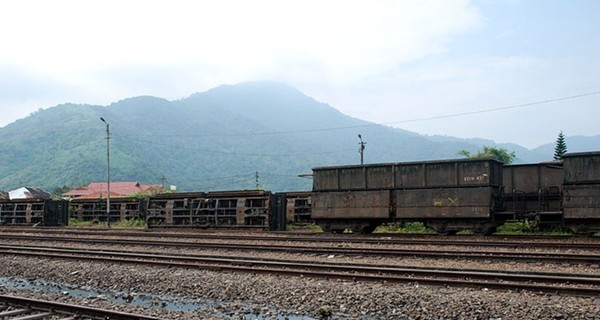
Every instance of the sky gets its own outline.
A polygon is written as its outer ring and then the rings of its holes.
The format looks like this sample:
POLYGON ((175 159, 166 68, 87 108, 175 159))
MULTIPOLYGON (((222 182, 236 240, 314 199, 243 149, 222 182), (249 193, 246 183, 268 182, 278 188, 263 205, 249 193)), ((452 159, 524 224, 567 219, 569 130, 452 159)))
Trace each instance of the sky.
POLYGON ((350 116, 427 135, 445 135, 466 138, 482 138, 520 144, 529 148, 555 142, 560 130, 568 137, 577 135, 600 136, 600 1, 592 0, 419 0, 325 0, 224 0, 220 1, 92 0, 22 0, 0 2, 0 128, 37 110, 65 103, 106 105, 128 97, 150 95, 175 100, 225 84, 262 80, 284 82, 350 116))

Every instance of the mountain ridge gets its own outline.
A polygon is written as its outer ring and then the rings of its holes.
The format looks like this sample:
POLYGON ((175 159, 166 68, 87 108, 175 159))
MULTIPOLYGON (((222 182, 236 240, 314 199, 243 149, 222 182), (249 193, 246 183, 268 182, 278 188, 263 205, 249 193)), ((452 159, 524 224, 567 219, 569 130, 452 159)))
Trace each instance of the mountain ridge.
MULTIPOLYGON (((0 189, 7 190, 27 185, 48 190, 62 186, 75 187, 106 179, 106 128, 100 117, 109 122, 111 133, 111 181, 166 182, 187 191, 205 191, 260 188, 276 191, 310 190, 311 181, 297 176, 307 172, 313 167, 359 163, 357 134, 361 134, 366 142, 365 163, 412 161, 457 158, 459 149, 475 151, 485 145, 501 146, 516 152, 521 162, 551 160, 553 147, 541 146, 535 151, 513 144, 497 144, 492 141, 476 139, 469 140, 442 136, 425 136, 402 129, 384 126, 348 116, 328 104, 317 101, 289 85, 275 82, 246 82, 241 84, 221 86, 172 101, 152 96, 131 97, 103 106, 80 104, 62 104, 35 112, 0 129, 0 147, 7 152, 0 154, 0 189)), ((600 142, 598 136, 584 143, 600 142)), ((566 141, 570 148, 570 136, 566 141)))

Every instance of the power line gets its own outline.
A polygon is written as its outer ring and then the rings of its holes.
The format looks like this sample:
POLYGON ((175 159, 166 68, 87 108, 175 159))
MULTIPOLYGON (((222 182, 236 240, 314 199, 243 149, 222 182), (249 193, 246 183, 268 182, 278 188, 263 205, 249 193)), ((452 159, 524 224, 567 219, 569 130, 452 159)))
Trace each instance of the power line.
MULTIPOLYGON (((433 120, 493 112, 523 108, 543 104, 568 100, 594 95, 600 94, 600 91, 595 91, 574 95, 526 103, 465 112, 443 115, 389 122, 380 124, 374 123, 350 126, 299 130, 293 131, 282 131, 250 133, 233 133, 211 134, 185 135, 162 135, 164 136, 210 137, 258 136, 291 134, 304 133, 323 132, 380 126, 433 120)), ((231 152, 212 150, 203 148, 202 151, 207 153, 244 156, 288 156, 311 155, 320 155, 340 153, 349 151, 348 149, 313 153, 253 153, 231 152)), ((117 136, 121 138, 151 144, 157 146, 171 147, 180 149, 197 150, 198 148, 194 147, 168 144, 119 135, 117 136)), ((113 132, 113 136, 116 136, 113 132)))
POLYGON ((537 105, 561 101, 584 97, 593 95, 600 94, 600 91, 596 91, 570 96, 550 99, 527 103, 506 106, 487 109, 452 114, 446 115, 436 116, 421 118, 399 121, 384 123, 385 125, 394 124, 414 122, 442 119, 454 117, 492 112, 521 108, 537 105))
MULTIPOLYGON (((202 150, 203 153, 211 153, 228 155, 249 156, 295 156, 293 157, 304 155, 322 155, 340 153, 345 153, 350 149, 344 149, 340 150, 309 153, 305 152, 297 153, 254 153, 232 152, 221 151, 206 149, 202 147, 202 150)), ((129 140, 151 144, 157 146, 169 147, 182 149, 193 150, 197 150, 201 147, 192 147, 188 146, 176 145, 161 143, 154 141, 145 140, 127 136, 121 135, 117 135, 113 133, 112 135, 121 138, 129 140)))
POLYGON ((600 91, 595 91, 574 95, 543 100, 520 104, 497 107, 486 109, 471 111, 451 114, 419 118, 380 123, 372 123, 359 125, 338 127, 320 128, 300 130, 290 131, 282 131, 246 133, 232 133, 210 134, 186 135, 162 135, 173 137, 179 136, 198 137, 222 137, 245 136, 255 136, 278 135, 304 133, 308 133, 332 131, 371 127, 383 125, 389 125, 425 121, 449 118, 485 113, 501 111, 505 110, 523 108, 543 104, 568 100, 594 95, 600 94, 600 91))

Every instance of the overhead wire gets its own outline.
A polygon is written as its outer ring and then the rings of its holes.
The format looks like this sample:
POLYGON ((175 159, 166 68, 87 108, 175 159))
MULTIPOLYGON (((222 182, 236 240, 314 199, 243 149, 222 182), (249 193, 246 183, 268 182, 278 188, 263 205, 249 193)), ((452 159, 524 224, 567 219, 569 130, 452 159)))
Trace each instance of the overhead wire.
MULTIPOLYGON (((387 126, 397 124, 416 122, 434 120, 470 115, 522 108, 543 104, 568 100, 594 95, 600 94, 599 90, 590 92, 574 95, 518 104, 471 111, 442 115, 427 117, 411 119, 380 123, 371 123, 358 125, 338 127, 321 128, 285 131, 261 132, 231 133, 208 134, 186 135, 184 136, 203 137, 209 137, 246 136, 282 135, 287 134, 307 133, 353 129, 358 128, 373 127, 383 125, 387 126)), ((169 136, 183 136, 181 135, 166 135, 169 136)))
MULTIPOLYGON (((308 152, 290 153, 254 153, 232 152, 214 150, 202 148, 202 152, 207 153, 212 153, 228 155, 249 156, 289 156, 312 155, 320 155, 333 154, 338 153, 347 152, 352 149, 344 149, 332 151, 316 152, 312 153, 308 152)), ((176 148, 192 150, 198 150, 198 148, 189 146, 181 145, 167 144, 154 141, 145 140, 141 139, 113 133, 112 135, 116 137, 123 138, 129 140, 151 144, 157 146, 169 147, 176 148)))
MULTIPOLYGON (((381 126, 424 121, 443 119, 484 113, 515 109, 562 101, 600 94, 600 91, 592 91, 592 92, 531 102, 492 108, 443 115, 395 121, 378 124, 379 123, 373 123, 351 126, 309 129, 290 131, 257 132, 208 134, 186 135, 164 135, 162 136, 210 137, 256 136, 276 135, 321 132, 352 129, 381 126)), ((263 153, 231 152, 202 148, 202 152, 216 154, 243 156, 255 156, 259 157, 266 156, 289 156, 312 155, 322 155, 340 153, 345 153, 352 150, 348 149, 311 153, 304 152, 298 153, 263 153)), ((151 144, 157 146, 169 147, 181 149, 196 150, 199 148, 182 145, 169 144, 141 139, 113 133, 113 136, 125 139, 151 144)))

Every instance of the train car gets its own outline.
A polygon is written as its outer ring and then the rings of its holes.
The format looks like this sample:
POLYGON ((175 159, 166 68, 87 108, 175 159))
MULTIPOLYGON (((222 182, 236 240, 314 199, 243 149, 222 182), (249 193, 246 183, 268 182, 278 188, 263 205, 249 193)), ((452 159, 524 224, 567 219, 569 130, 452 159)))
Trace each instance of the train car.
POLYGON ((0 224, 5 225, 31 225, 54 226, 64 226, 68 225, 68 202, 64 200, 40 199, 31 198, 27 199, 18 199, 12 200, 4 199, 0 200, 0 224))
POLYGON ((362 165, 313 168, 312 219, 326 231, 339 231, 350 228, 355 231, 369 232, 382 223, 401 221, 421 221, 441 233, 451 233, 466 229, 470 229, 482 234, 493 230, 496 225, 493 214, 501 202, 502 162, 490 159, 460 159, 452 160, 362 165))
POLYGON ((337 166, 313 168, 313 185, 311 218, 325 231, 339 232, 348 229, 364 232, 370 232, 377 226, 393 218, 392 213, 391 190, 394 186, 393 177, 394 164, 374 164, 368 165, 337 166))
POLYGON ((81 198, 77 198, 70 200, 70 205, 69 214, 71 218, 81 221, 85 221, 106 222, 107 220, 113 223, 124 220, 137 219, 144 219, 143 204, 143 199, 139 198, 111 197, 110 202, 110 209, 108 213, 106 209, 107 201, 108 200, 99 198, 97 199, 81 198))
POLYGON ((207 227, 246 227, 269 228, 269 223, 271 200, 271 192, 262 190, 240 190, 236 191, 229 191, 164 194, 148 197, 146 205, 146 219, 149 227, 179 227, 184 226, 207 227))
POLYGON ((287 223, 300 224, 312 223, 311 210, 312 200, 311 196, 311 192, 287 192, 282 194, 284 194, 286 203, 285 210, 285 216, 287 223))
POLYGON ((600 152, 584 152, 580 153, 568 153, 563 155, 564 177, 562 197, 564 225, 576 233, 591 233, 600 231, 600 152))
POLYGON ((562 162, 557 161, 529 164, 507 165, 503 166, 503 199, 504 203, 503 210, 496 213, 496 217, 504 217, 504 219, 534 219, 541 225, 556 225, 562 223, 562 187, 564 178, 564 174, 562 162))
POLYGON ((206 198, 206 193, 200 192, 193 192, 191 193, 182 193, 160 194, 146 198, 144 202, 144 208, 145 216, 148 227, 156 227, 193 226, 206 225, 208 221, 203 221, 201 216, 194 210, 200 207, 206 198))

